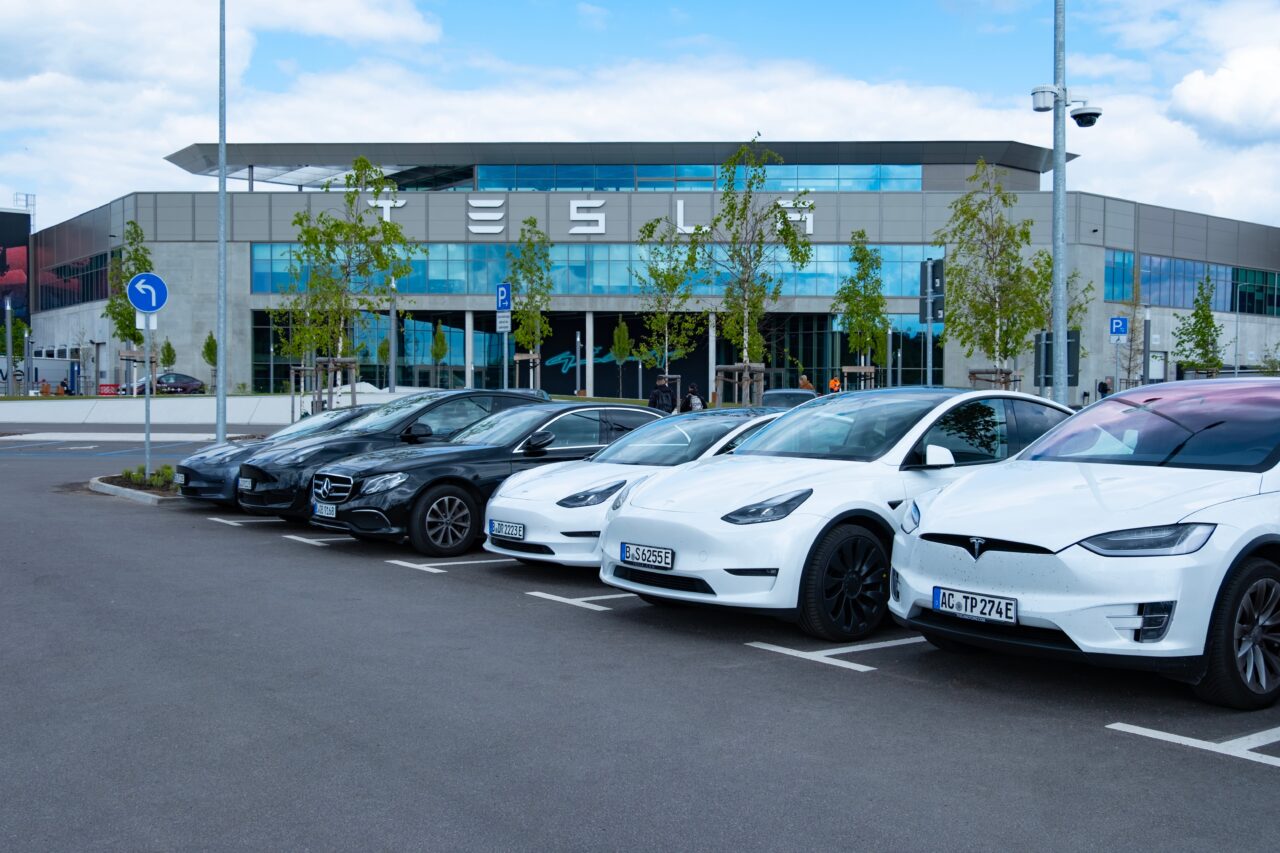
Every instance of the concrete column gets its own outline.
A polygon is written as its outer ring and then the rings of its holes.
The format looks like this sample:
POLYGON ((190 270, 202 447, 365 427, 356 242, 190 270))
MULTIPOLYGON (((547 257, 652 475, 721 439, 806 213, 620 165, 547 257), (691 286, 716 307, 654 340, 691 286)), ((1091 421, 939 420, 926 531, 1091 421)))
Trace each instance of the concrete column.
POLYGON ((254 166, 249 164, 248 169, 248 191, 253 193, 254 189, 254 166))
POLYGON ((707 384, 704 393, 710 404, 710 395, 714 394, 715 386, 716 350, 716 313, 709 313, 708 339, 709 343, 707 384))
POLYGON ((474 388, 474 312, 469 310, 465 312, 464 335, 465 388, 474 388))
POLYGON ((594 367, 595 363, 594 354, 595 345, 594 338, 594 312, 589 311, 584 315, 586 324, 584 357, 585 361, 585 376, 584 385, 586 397, 595 397, 594 374, 594 367))

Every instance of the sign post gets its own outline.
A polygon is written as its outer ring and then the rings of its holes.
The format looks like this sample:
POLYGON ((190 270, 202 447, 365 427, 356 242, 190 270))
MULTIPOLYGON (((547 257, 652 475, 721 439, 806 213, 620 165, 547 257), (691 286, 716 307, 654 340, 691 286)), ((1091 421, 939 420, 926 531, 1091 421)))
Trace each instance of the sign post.
POLYGON ((1120 386, 1120 348, 1128 342, 1129 326, 1129 317, 1111 317, 1109 321, 1109 330, 1110 340, 1115 349, 1115 372, 1114 377, 1115 387, 1112 389, 1113 393, 1122 390, 1120 386))
POLYGON ((137 326, 144 329, 146 375, 144 413, 144 469, 147 476, 151 475, 151 402, 152 390, 155 380, 152 356, 152 332, 156 327, 156 313, 164 307, 168 298, 168 287, 161 277, 153 273, 140 273, 130 280, 126 289, 127 298, 136 310, 137 326))
POLYGON ((510 283, 504 282, 497 285, 496 292, 496 330, 502 334, 502 387, 505 391, 508 387, 508 359, 509 347, 508 338, 511 328, 512 294, 510 283))

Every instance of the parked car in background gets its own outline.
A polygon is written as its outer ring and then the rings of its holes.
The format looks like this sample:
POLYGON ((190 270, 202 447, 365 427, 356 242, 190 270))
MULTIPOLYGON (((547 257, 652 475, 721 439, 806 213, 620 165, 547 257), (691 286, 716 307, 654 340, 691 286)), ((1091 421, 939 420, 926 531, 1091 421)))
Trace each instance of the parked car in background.
POLYGON ((599 567, 598 541, 608 507, 617 491, 656 472, 701 458, 726 454, 782 413, 778 410, 731 408, 701 411, 670 417, 639 427, 588 458, 519 472, 507 479, 490 498, 485 512, 486 550, 523 560, 552 562, 565 565, 599 567))
POLYGON ((601 539, 603 582, 652 600, 665 599, 765 610, 796 618, 803 631, 826 640, 847 641, 868 635, 885 619, 889 596, 889 555, 902 501, 956 479, 974 467, 1005 460, 1072 413, 1067 408, 1026 393, 929 388, 892 388, 825 396, 789 412, 739 446, 732 455, 705 459, 656 475, 616 493, 601 539))
POLYGON ((324 466, 315 474, 312 491, 312 524, 345 531, 361 538, 398 540, 407 536, 415 549, 430 556, 454 556, 467 552, 483 532, 483 507, 495 488, 511 474, 551 463, 581 459, 647 423, 663 416, 664 412, 639 406, 591 403, 540 403, 493 415, 456 434, 448 443, 363 454, 324 466))
POLYGON ((376 403, 350 407, 346 407, 303 418, 261 439, 230 441, 205 447, 178 463, 175 469, 174 482, 179 488, 179 494, 184 497, 236 506, 237 479, 240 464, 249 457, 269 447, 333 430, 379 407, 376 403))
POLYGON ((319 467, 347 456, 395 447, 445 441, 455 433, 496 412, 539 402, 537 397, 527 392, 492 390, 437 390, 409 396, 384 405, 329 432, 284 443, 254 454, 241 464, 237 478, 237 499, 243 509, 262 514, 276 514, 296 520, 306 520, 310 514, 310 479, 319 467))
POLYGON ((1202 699, 1240 709, 1263 708, 1280 698, 1280 400, 1280 379, 1222 379, 1142 386, 1106 397, 1039 440, 1013 463, 971 475, 944 490, 920 496, 906 508, 894 553, 891 609, 898 620, 942 648, 981 646, 1160 672, 1192 683, 1202 699))
MULTIPOLYGON (((183 374, 170 372, 158 375, 153 390, 157 394, 169 393, 174 394, 200 394, 205 393, 206 389, 205 383, 194 377, 183 374)), ((139 395, 144 395, 150 376, 140 378, 130 385, 126 384, 120 386, 117 390, 117 395, 128 395, 132 393, 139 395)))
POLYGON ((793 389, 782 388, 766 390, 762 395, 762 407, 793 408, 817 398, 816 391, 809 389, 793 389))

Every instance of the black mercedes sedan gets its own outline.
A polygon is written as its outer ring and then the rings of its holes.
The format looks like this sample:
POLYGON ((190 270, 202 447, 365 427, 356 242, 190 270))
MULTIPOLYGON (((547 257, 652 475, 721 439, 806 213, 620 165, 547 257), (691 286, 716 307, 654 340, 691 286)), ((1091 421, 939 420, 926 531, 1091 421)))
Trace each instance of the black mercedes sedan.
POLYGON ((494 490, 508 475, 536 466, 588 457, 617 438, 664 415, 661 411, 639 406, 597 403, 555 403, 531 405, 491 416, 456 434, 448 443, 362 454, 321 468, 313 479, 311 524, 344 531, 359 538, 399 540, 407 536, 415 549, 428 556, 455 556, 468 552, 482 532, 484 505, 494 490))
POLYGON ((384 405, 327 433, 269 448, 246 459, 238 470, 237 495, 240 506, 251 513, 276 515, 303 521, 310 515, 310 482, 313 474, 321 466, 352 455, 402 446, 437 443, 446 440, 455 433, 496 412, 540 402, 533 392, 492 390, 441 390, 416 394, 384 405))
POLYGON ((241 463, 256 454, 289 441, 299 440, 333 430, 378 408, 377 403, 339 408, 301 419, 261 439, 230 441, 205 447, 178 463, 173 478, 182 497, 215 502, 235 507, 237 500, 237 478, 241 463))

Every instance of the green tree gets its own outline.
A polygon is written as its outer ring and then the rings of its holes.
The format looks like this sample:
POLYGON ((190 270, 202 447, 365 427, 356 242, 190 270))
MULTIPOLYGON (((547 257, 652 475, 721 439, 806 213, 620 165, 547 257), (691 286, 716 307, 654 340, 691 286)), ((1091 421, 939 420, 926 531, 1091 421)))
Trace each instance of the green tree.
POLYGON ((129 281, 138 274, 152 271, 152 262, 149 250, 145 245, 145 234, 136 221, 130 220, 125 225, 123 238, 125 243, 118 254, 113 251, 108 266, 108 298, 101 317, 109 319, 114 336, 123 343, 140 346, 144 343, 144 332, 136 327, 136 310, 128 300, 126 289, 129 281))
POLYGON ((436 367, 436 386, 441 386, 440 374, 442 366, 449 351, 449 342, 441 324, 438 320, 434 325, 430 354, 433 363, 436 367))
POLYGON ((849 259, 853 267, 853 273, 842 280, 833 298, 832 312, 840 317, 848 340, 848 349, 851 354, 862 354, 867 364, 874 355, 878 360, 884 350, 888 328, 887 305, 883 292, 882 269, 882 258, 879 250, 869 248, 865 231, 860 229, 851 233, 849 259))
MULTIPOLYGON (((12 320, 12 334, 14 345, 14 366, 20 365, 25 357, 24 348, 24 340, 29 328, 23 320, 15 316, 12 320)), ((3 314, 0 310, 0 359, 7 355, 7 345, 3 314)))
MULTIPOLYGON (((1052 326, 1052 295, 1053 261, 1052 255, 1048 250, 1040 249, 1033 254, 1029 268, 1032 279, 1031 288, 1038 297, 1041 317, 1039 328, 1049 330, 1052 326)), ((1066 277, 1068 300, 1068 330, 1082 331, 1095 290, 1092 281, 1084 282, 1078 270, 1072 270, 1066 277)), ((1080 359, 1088 357, 1088 351, 1083 345, 1082 334, 1080 359)), ((1034 335, 1028 344, 1034 346, 1034 335)))
MULTIPOLYGON (((522 223, 514 251, 509 250, 506 255, 510 272, 513 306, 513 336, 518 346, 522 347, 539 361, 540 345, 553 333, 547 313, 550 307, 552 287, 550 253, 551 243, 546 233, 539 229, 537 217, 527 217, 522 223)), ((540 365, 536 384, 540 388, 540 365)))
POLYGON ((390 337, 384 337, 379 343, 377 349, 377 358, 379 363, 383 365, 384 369, 384 384, 386 384, 386 378, 388 374, 390 355, 390 337))
MULTIPOLYGON (((424 249, 408 241, 399 223, 385 220, 373 202, 396 200, 396 185, 365 157, 357 157, 345 178, 342 199, 336 213, 329 210, 297 212, 292 221, 297 234, 290 265, 291 286, 281 306, 271 310, 274 325, 290 329, 290 335, 280 343, 282 354, 299 359, 315 356, 339 357, 354 352, 352 343, 374 313, 383 310, 390 300, 391 290, 388 277, 403 278, 411 272, 410 258, 426 254, 424 249)), ((332 191, 329 183, 325 185, 324 193, 332 191)))
POLYGON ((762 362, 764 354, 764 335, 761 328, 767 309, 781 294, 781 280, 774 272, 776 261, 786 259, 798 269, 809 264, 813 250, 804 230, 797 228, 791 217, 811 215, 812 205, 806 190, 794 195, 787 208, 766 196, 762 198, 767 166, 784 162, 775 152, 757 146, 758 137, 740 147, 720 168, 718 210, 703 241, 704 267, 715 274, 715 280, 723 282, 723 298, 718 310, 721 334, 738 345, 744 362, 762 362))
POLYGON ((632 338, 627 324, 620 315, 616 326, 613 331, 612 343, 609 351, 617 366, 618 376, 618 396, 623 398, 623 378, 622 374, 625 363, 634 353, 636 345, 632 338))
POLYGON ((980 159, 968 181, 974 188, 950 204, 951 214, 948 224, 934 234, 936 242, 947 245, 945 324, 943 337, 956 339, 968 357, 979 351, 998 369, 1005 369, 1009 360, 1032 347, 1032 333, 1046 325, 1044 283, 1023 257, 1031 241, 1031 220, 1013 221, 1008 216, 1018 197, 1004 190, 998 170, 980 159))
POLYGON ((632 270, 639 284, 639 293, 647 335, 640 343, 644 364, 649 367, 660 367, 663 374, 669 373, 669 359, 673 353, 677 357, 694 348, 705 323, 705 315, 695 310, 694 287, 701 274, 702 247, 707 231, 696 227, 692 233, 684 233, 668 218, 658 218, 645 223, 639 231, 639 243, 644 247, 642 267, 632 270))
POLYGON ((176 362, 176 351, 167 336, 161 347, 158 358, 160 367, 166 371, 171 370, 176 362))
POLYGON ((1196 371, 1216 374, 1223 366, 1219 344, 1224 326, 1215 322, 1212 307, 1215 285, 1207 275, 1198 285, 1191 313, 1187 315, 1175 315, 1175 326, 1173 333, 1175 344, 1175 356, 1185 367, 1196 371))
POLYGON ((211 386, 216 387, 218 379, 217 374, 217 365, 218 343, 212 331, 210 331, 203 343, 201 353, 202 360, 211 368, 212 378, 211 386))

